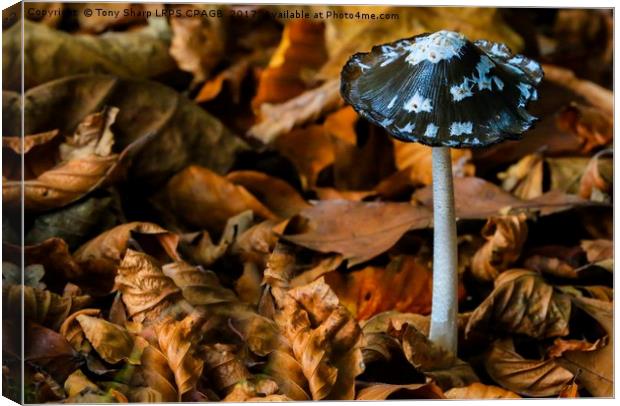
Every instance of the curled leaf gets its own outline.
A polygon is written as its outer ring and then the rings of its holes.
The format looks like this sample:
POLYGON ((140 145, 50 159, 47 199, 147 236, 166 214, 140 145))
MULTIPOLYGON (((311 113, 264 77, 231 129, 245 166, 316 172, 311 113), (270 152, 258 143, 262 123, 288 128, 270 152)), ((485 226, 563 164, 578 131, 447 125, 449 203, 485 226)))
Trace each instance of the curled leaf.
POLYGON ((503 387, 519 394, 524 395, 538 397, 551 396, 559 394, 563 387, 573 378, 573 374, 556 363, 553 359, 543 360, 535 360, 525 359, 515 351, 512 339, 503 339, 495 342, 485 359, 485 367, 491 378, 503 387))
POLYGON ((475 254, 472 261, 472 274, 478 279, 484 281, 492 281, 502 272, 518 259, 528 234, 528 229, 526 221, 527 217, 524 213, 517 214, 519 215, 495 217, 490 218, 482 229, 482 235, 487 241, 475 254))
POLYGON ((115 279, 115 283, 122 295, 123 301, 131 317, 138 321, 153 321, 169 306, 180 299, 180 290, 171 279, 166 276, 159 267, 155 259, 145 254, 128 249, 118 269, 118 274, 115 279))
POLYGON ((197 313, 193 313, 178 321, 166 319, 159 323, 156 328, 159 346, 166 357, 170 368, 173 372, 179 396, 180 397, 185 393, 193 389, 203 370, 204 364, 204 360, 200 357, 197 343, 200 329, 204 320, 197 313))
POLYGON ((181 291, 184 298, 193 305, 208 305, 236 301, 236 296, 232 291, 221 286, 218 278, 214 272, 206 270, 196 267, 184 262, 174 262, 176 263, 167 264, 162 267, 163 274, 170 278, 181 291))
POLYGON ((204 372, 206 373, 215 389, 219 391, 224 392, 231 387, 249 378, 251 375, 241 359, 236 355, 234 346, 216 343, 205 347, 205 363, 204 372))
MULTIPOLYGON (((281 302, 282 311, 276 314, 276 321, 290 346, 290 354, 298 361, 309 388, 312 399, 352 399, 354 392, 354 378, 363 371, 361 344, 361 330, 345 308, 338 303, 338 299, 322 278, 310 284, 289 290, 281 302)), ((298 378, 291 380, 298 382, 298 378)))
POLYGON ((76 318, 83 330, 85 336, 100 356, 108 363, 115 364, 122 360, 128 360, 134 347, 134 340, 131 335, 126 329, 97 317, 89 316, 85 314, 79 314, 76 318))
POLYGON ((545 338, 568 335, 569 330, 568 324, 571 311, 571 302, 568 296, 555 290, 553 286, 547 284, 543 278, 535 272, 524 270, 514 269, 503 273, 495 281, 495 288, 487 298, 473 311, 466 328, 466 335, 474 330, 479 331, 497 331, 523 334, 536 338, 545 338))

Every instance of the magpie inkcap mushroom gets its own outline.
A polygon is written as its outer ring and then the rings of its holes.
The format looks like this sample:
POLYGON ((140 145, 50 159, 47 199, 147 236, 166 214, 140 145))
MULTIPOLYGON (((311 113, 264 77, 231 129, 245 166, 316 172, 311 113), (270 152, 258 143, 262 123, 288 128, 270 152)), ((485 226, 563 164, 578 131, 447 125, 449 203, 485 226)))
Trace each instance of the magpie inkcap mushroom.
POLYGON ((357 112, 370 121, 384 128, 397 139, 408 142, 417 142, 432 146, 459 148, 487 146, 508 139, 516 139, 537 120, 526 111, 528 101, 537 99, 536 87, 543 77, 543 71, 538 63, 521 55, 513 55, 505 45, 484 40, 471 42, 459 33, 447 31, 424 34, 373 47, 372 52, 353 54, 341 72, 341 93, 346 102, 352 105, 357 112))

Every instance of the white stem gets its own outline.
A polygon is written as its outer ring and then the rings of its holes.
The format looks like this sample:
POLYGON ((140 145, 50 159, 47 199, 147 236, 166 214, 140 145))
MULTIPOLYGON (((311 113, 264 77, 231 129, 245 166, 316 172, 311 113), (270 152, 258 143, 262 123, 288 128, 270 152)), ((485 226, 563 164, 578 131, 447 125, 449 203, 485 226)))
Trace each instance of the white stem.
POLYGON ((457 318, 458 308, 457 295, 458 283, 457 260, 456 225, 454 202, 454 195, 450 147, 433 147, 432 153, 433 197, 434 219, 433 279, 432 310, 431 318, 430 335, 430 340, 454 354, 457 354, 457 318))

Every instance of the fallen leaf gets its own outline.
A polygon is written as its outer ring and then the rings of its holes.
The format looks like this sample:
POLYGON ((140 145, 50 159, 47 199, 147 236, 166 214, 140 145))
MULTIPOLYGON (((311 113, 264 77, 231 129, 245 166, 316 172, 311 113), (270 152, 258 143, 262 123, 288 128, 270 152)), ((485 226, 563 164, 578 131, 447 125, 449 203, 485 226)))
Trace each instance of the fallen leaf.
MULTIPOLYGON (((114 127, 115 149, 121 153, 118 178, 129 179, 138 193, 152 193, 151 187, 161 187, 168 178, 189 164, 198 164, 206 166, 220 173, 225 173, 232 165, 238 153, 247 149, 247 144, 226 129, 223 124, 197 105, 172 89, 157 82, 103 75, 77 75, 56 80, 28 90, 24 101, 25 134, 37 133, 50 128, 58 128, 62 134, 71 134, 80 121, 89 114, 100 110, 103 105, 116 106, 119 110, 114 127)), ((19 117, 19 103, 14 102, 15 93, 3 92, 3 111, 6 116, 19 117)), ((21 134, 19 119, 5 123, 5 134, 21 134)))
POLYGON ((602 301, 594 299, 579 297, 572 297, 573 304, 586 312, 600 324, 608 335, 608 344, 601 348, 594 351, 582 352, 584 351, 570 351, 563 354, 562 358, 557 359, 560 364, 577 375, 577 381, 590 392, 593 396, 602 397, 609 397, 613 395, 613 345, 614 341, 613 328, 613 302, 602 301))
POLYGON ((193 313, 178 321, 166 319, 156 326, 159 346, 167 358, 169 367, 173 372, 179 396, 179 402, 183 394, 191 390, 195 385, 202 373, 204 365, 204 361, 200 356, 197 346, 198 335, 204 321, 198 314, 193 313))
POLYGON ((342 254, 344 258, 348 260, 350 266, 363 262, 380 254, 392 247, 405 232, 411 229, 424 228, 430 226, 430 214, 428 209, 401 203, 363 202, 354 202, 343 200, 326 201, 318 202, 312 207, 301 211, 298 215, 298 219, 301 224, 300 231, 294 234, 286 233, 283 238, 294 243, 324 253, 336 252, 342 254))
POLYGON ((583 240, 580 245, 583 250, 586 254, 588 262, 592 263, 596 263, 607 260, 613 258, 613 243, 611 240, 600 239, 596 240, 583 240))
POLYGON ((250 378, 251 374, 244 364, 242 359, 235 354, 235 346, 217 343, 216 344, 205 346, 205 355, 204 372, 209 379, 211 384, 218 392, 227 393, 229 388, 250 378))
POLYGON ((89 304, 90 297, 86 296, 81 296, 76 298, 64 297, 44 289, 33 288, 29 286, 24 286, 9 284, 3 281, 2 295, 5 308, 7 312, 11 312, 15 314, 20 314, 23 308, 23 316, 25 320, 31 321, 54 330, 58 329, 69 314, 82 308, 89 304))
POLYGON ((573 103, 562 110, 557 118, 557 125, 561 130, 573 132, 581 141, 581 149, 585 154, 589 153, 596 148, 608 145, 612 142, 613 132, 613 119, 604 111, 600 111, 599 108, 581 105, 576 103, 573 103))
POLYGON ((290 401, 293 400, 284 395, 277 394, 278 388, 277 384, 273 380, 261 376, 254 379, 250 379, 237 383, 223 400, 225 402, 277 402, 290 401))
POLYGON ((465 387, 453 388, 445 392, 446 398, 458 400, 461 399, 494 399, 517 398, 522 398, 515 393, 496 386, 481 384, 483 383, 475 382, 465 387))
POLYGON ((85 374, 81 370, 77 370, 68 377, 64 383, 64 389, 68 397, 73 397, 78 395, 86 389, 96 391, 100 390, 98 386, 87 378, 85 374))
MULTIPOLYGON (((350 399, 354 397, 354 378, 364 370, 360 345, 362 337, 361 330, 344 307, 338 303, 338 299, 321 277, 311 284, 289 290, 280 303, 281 311, 276 314, 276 322, 280 328, 290 347, 288 358, 294 357, 289 362, 297 363, 308 383, 309 392, 314 400, 325 399, 350 399)), ((287 377, 272 376, 283 390, 286 389, 280 381, 287 377)), ((299 382, 299 376, 289 379, 289 387, 291 382, 299 382)), ((287 356, 285 351, 280 351, 280 358, 287 356)))
POLYGON ((177 262, 164 265, 160 271, 171 280, 181 291, 184 298, 193 305, 210 305, 214 304, 232 302, 237 300, 234 292, 221 286, 218 278, 214 272, 197 267, 184 262, 177 262))
POLYGON ((541 360, 535 360, 525 359, 515 351, 512 339, 502 339, 494 342, 484 361, 486 370, 492 379, 503 387, 519 394, 528 396, 541 397, 558 395, 564 386, 573 378, 573 374, 556 363, 553 359, 541 360))
POLYGON ((365 320, 379 313, 390 310, 407 313, 429 314, 431 309, 432 271, 424 261, 411 256, 399 256, 392 259, 386 267, 369 266, 361 270, 344 274, 336 272, 326 275, 326 281, 338 296, 342 304, 359 320, 365 320))
POLYGON ((24 361, 42 368, 48 372, 58 382, 64 382, 65 378, 81 365, 83 361, 79 355, 66 340, 63 336, 52 330, 31 322, 27 322, 24 329, 24 361))
POLYGON ((445 399, 444 394, 440 388, 430 381, 429 383, 419 384, 398 385, 390 384, 376 384, 365 387, 360 390, 356 396, 356 400, 367 400, 378 401, 392 399, 445 399))
POLYGON ((441 388, 445 390, 455 387, 463 387, 480 380, 469 364, 457 358, 456 355, 449 352, 438 346, 429 340, 426 335, 410 325, 404 325, 402 330, 398 331, 394 330, 388 331, 389 334, 398 338, 401 343, 403 352, 408 361, 415 367, 429 377, 441 388))
POLYGON ((304 188, 311 188, 316 185, 320 172, 334 162, 335 156, 332 138, 326 131, 324 126, 316 125, 310 125, 303 128, 294 129, 279 136, 275 140, 273 145, 280 153, 291 161, 296 168, 300 176, 304 188))
POLYGON ((76 351, 87 354, 92 350, 92 346, 84 334, 84 330, 76 318, 81 315, 96 317, 100 316, 101 312, 99 309, 91 308, 83 309, 72 313, 65 319, 60 327, 59 331, 76 351))
MULTIPOLYGON (((526 200, 519 199, 495 185, 480 178, 472 177, 454 178, 455 211, 457 219, 483 219, 495 215, 521 211, 538 211, 542 215, 549 215, 573 208, 591 204, 576 196, 566 194, 556 191, 552 191, 534 199, 526 200)), ((412 197, 412 202, 418 202, 427 207, 432 207, 432 186, 427 186, 416 191, 412 197)))
POLYGON ((249 192, 246 188, 236 185, 225 178, 206 168, 197 166, 190 166, 170 179, 165 189, 160 193, 159 204, 164 205, 169 212, 179 218, 180 221, 192 227, 205 228, 216 233, 222 232, 228 218, 247 210, 252 210, 255 216, 265 219, 276 219, 275 215, 249 192), (193 210, 196 207, 201 207, 200 211, 193 210))
POLYGON ((103 229, 116 225, 119 219, 113 211, 115 204, 112 197, 105 195, 101 197, 95 196, 87 197, 60 209, 38 215, 24 237, 25 245, 35 245, 55 236, 64 240, 72 251, 103 229))
POLYGON ((542 154, 535 153, 524 156, 516 163, 510 166, 506 171, 498 173, 497 177, 502 181, 502 188, 521 199, 532 199, 543 195, 543 161, 542 154))
POLYGON ((580 181, 579 190, 579 195, 586 199, 600 201, 611 201, 610 197, 613 185, 613 165, 612 160, 603 157, 609 156, 613 157, 613 152, 610 150, 603 150, 593 156, 586 167, 580 181))
POLYGON ((248 210, 229 218, 223 231, 218 244, 213 244, 209 232, 194 233, 183 235, 179 245, 179 251, 193 263, 206 267, 210 266, 223 256, 230 250, 232 245, 237 243, 238 238, 246 231, 251 228, 254 219, 252 211, 248 210))
POLYGON ((179 300, 181 291, 162 271, 155 259, 146 254, 127 249, 124 257, 118 268, 118 273, 115 279, 115 285, 122 294, 122 298, 130 317, 137 321, 146 321, 153 322, 168 307, 179 300))
POLYGON ((103 319, 84 314, 80 314, 76 318, 83 330, 85 336, 92 345, 96 352, 108 363, 115 364, 122 360, 128 360, 132 354, 134 346, 134 339, 126 329, 103 319))
POLYGON ((536 272, 518 269, 506 271, 495 279, 495 287, 491 294, 473 311, 466 328, 466 335, 473 331, 484 332, 488 331, 517 333, 540 339, 567 335, 569 331, 568 323, 571 312, 571 302, 570 298, 550 285, 536 272))
POLYGON ((274 105, 267 103, 262 104, 260 108, 260 113, 261 121, 248 130, 248 135, 257 139, 266 144, 270 144, 281 135, 287 133, 297 126, 305 124, 318 118, 328 112, 335 110, 343 105, 343 101, 340 95, 339 90, 340 84, 339 80, 331 80, 314 89, 309 90, 283 103, 274 105))
MULTIPOLYGON (((394 146, 394 153, 396 166, 398 170, 408 170, 411 184, 416 185, 432 185, 432 152, 431 147, 416 143, 393 140, 394 146)), ((471 152, 466 149, 451 149, 452 169, 454 177, 473 176, 475 173, 475 167, 469 162, 471 158, 471 152)))
POLYGON ((150 345, 144 349, 141 360, 141 364, 140 373, 148 387, 158 392, 161 396, 161 401, 172 402, 177 402, 179 398, 175 382, 175 376, 168 364, 168 360, 160 350, 154 346, 150 345))
MULTIPOLYGON (((195 83, 204 81, 209 75, 211 71, 219 62, 224 55, 226 38, 225 22, 220 18, 210 18, 199 16, 183 17, 171 16, 170 21, 170 27, 172 31, 172 36, 169 53, 175 60, 180 69, 193 74, 195 83)), ((201 5, 197 8, 192 9, 181 6, 175 10, 189 12, 224 12, 220 5, 201 5)))
POLYGON ((23 45, 21 36, 21 25, 17 24, 6 31, 3 37, 3 50, 8 57, 3 61, 3 73, 10 90, 19 90, 20 76, 16 76, 21 70, 16 68, 19 64, 22 45, 25 58, 29 61, 24 72, 24 87, 28 89, 46 82, 63 77, 83 73, 107 73, 121 77, 144 78, 154 77, 173 70, 176 65, 168 53, 168 43, 166 39, 170 30, 166 24, 159 23, 135 30, 126 32, 104 34, 99 36, 70 34, 59 30, 55 30, 44 25, 24 20, 23 24, 24 34, 23 45))
POLYGON ((583 340, 577 340, 571 339, 567 340, 556 338, 554 341, 552 346, 547 349, 547 353, 548 357, 553 358, 557 358, 562 356, 564 352, 569 351, 580 351, 585 352, 597 350, 605 345, 601 339, 597 340, 593 343, 583 340))
POLYGON ((319 69, 326 59, 326 55, 324 35, 324 24, 320 22, 292 19, 285 24, 280 44, 272 56, 268 65, 260 75, 256 93, 252 101, 252 105, 255 111, 264 103, 281 103, 301 94, 307 87, 304 79, 311 78, 313 73, 319 69))
POLYGON ((289 218, 296 214, 300 211, 310 206, 294 188, 287 182, 278 178, 254 171, 236 171, 229 173, 226 177, 227 180, 246 189, 273 213, 282 218, 289 218))
POLYGON ((112 289, 113 283, 117 270, 126 251, 132 235, 151 235, 155 237, 165 252, 172 258, 176 258, 176 247, 178 243, 178 237, 159 226, 153 223, 143 222, 132 222, 111 228, 83 245, 74 253, 73 257, 83 271, 84 278, 91 281, 95 281, 99 286, 98 290, 107 293, 112 289))
POLYGON ((510 267, 519 257, 528 235, 527 217, 523 212, 518 215, 491 217, 482 229, 481 234, 487 241, 474 255, 471 266, 472 273, 475 278, 482 281, 492 281, 502 272, 510 267))

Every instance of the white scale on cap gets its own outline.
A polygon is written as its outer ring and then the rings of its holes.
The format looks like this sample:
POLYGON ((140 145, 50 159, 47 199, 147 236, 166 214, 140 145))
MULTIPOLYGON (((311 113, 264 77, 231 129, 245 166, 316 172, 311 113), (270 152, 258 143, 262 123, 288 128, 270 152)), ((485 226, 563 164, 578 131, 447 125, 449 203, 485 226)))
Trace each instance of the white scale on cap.
POLYGON ((414 43, 407 47, 409 54, 405 60, 413 66, 423 61, 427 61, 435 63, 445 59, 448 60, 455 56, 460 55, 460 52, 466 42, 465 38, 462 34, 450 31, 442 30, 427 36, 417 38, 414 43))

